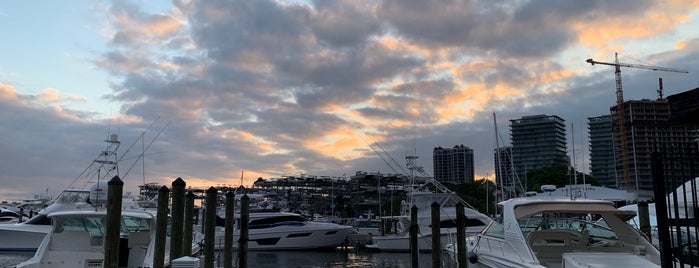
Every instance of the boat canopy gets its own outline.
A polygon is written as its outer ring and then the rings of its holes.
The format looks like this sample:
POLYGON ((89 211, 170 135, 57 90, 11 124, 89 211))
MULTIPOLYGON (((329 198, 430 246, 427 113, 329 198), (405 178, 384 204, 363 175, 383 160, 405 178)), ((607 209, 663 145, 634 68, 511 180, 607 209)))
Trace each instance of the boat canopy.
POLYGON ((538 214, 551 212, 562 213, 577 213, 608 214, 616 215, 623 220, 627 220, 633 218, 636 214, 634 211, 622 211, 615 208, 611 202, 598 202, 600 201, 588 202, 582 201, 573 206, 570 205, 570 201, 566 201, 566 203, 558 202, 553 200, 549 202, 535 202, 516 205, 514 208, 515 217, 519 219, 538 214))

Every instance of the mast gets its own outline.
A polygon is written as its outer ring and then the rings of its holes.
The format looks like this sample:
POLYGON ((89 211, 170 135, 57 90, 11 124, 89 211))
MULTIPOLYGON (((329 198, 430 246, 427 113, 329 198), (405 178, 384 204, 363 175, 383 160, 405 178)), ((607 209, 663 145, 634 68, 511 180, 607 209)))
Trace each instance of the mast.
MULTIPOLYGON (((498 163, 497 167, 496 186, 496 193, 501 193, 503 184, 501 176, 502 177, 503 176, 501 167, 502 163, 500 156, 500 151, 498 135, 498 131, 496 117, 495 113, 493 111, 493 119, 495 131, 496 154, 497 161, 498 163)), ((495 214, 497 215, 498 194, 496 194, 495 199, 496 204, 495 209, 495 214)))

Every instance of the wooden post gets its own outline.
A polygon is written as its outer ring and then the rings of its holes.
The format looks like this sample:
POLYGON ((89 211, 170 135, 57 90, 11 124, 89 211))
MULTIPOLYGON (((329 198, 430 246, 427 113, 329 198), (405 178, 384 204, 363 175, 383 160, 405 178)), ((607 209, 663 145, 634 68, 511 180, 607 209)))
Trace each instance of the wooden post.
POLYGON ((644 201, 640 201, 637 205, 638 209, 639 223, 639 228, 641 232, 645 235, 646 235, 650 242, 651 240, 652 242, 651 230, 649 214, 649 210, 648 203, 644 201))
POLYGON ((205 207, 204 224, 204 239, 205 243, 204 250, 205 259, 204 268, 214 268, 214 262, 215 226, 215 221, 217 202, 217 191, 214 187, 210 187, 210 188, 206 190, 206 195, 205 199, 206 203, 205 207))
POLYGON ((157 213, 156 215, 155 246, 153 258, 153 268, 161 268, 165 267, 164 261, 166 245, 167 225, 168 219, 169 189, 163 185, 158 191, 157 213))
POLYGON ((193 218, 194 210, 194 200, 195 196, 190 189, 185 196, 184 220, 183 233, 183 256, 192 256, 192 248, 191 246, 193 242, 193 228, 194 220, 193 222, 194 216, 193 218))
POLYGON ((239 268, 247 268, 247 253, 248 249, 249 229, 249 202, 250 200, 246 193, 241 199, 240 226, 239 238, 238 242, 239 246, 239 268))
POLYGON ((418 255, 419 257, 418 236, 419 227, 417 223, 417 217, 418 209, 414 204, 411 208, 411 220, 409 230, 410 239, 409 244, 410 242, 411 262, 411 268, 419 268, 418 255))
POLYGON ((114 176, 108 183, 107 210, 106 220, 104 250, 105 252, 104 267, 119 267, 119 255, 120 229, 122 204, 123 182, 118 176, 114 176))
POLYGON ((432 228, 431 226, 432 240, 432 267, 436 268, 441 267, 441 257, 442 251, 440 225, 440 204, 434 201, 431 205, 431 222, 432 228))
POLYGON ((183 224, 184 218, 184 199, 186 183, 184 180, 178 177, 177 179, 172 182, 172 209, 171 213, 172 219, 171 223, 170 262, 175 259, 182 257, 183 246, 190 247, 191 249, 191 243, 188 245, 182 243, 183 241, 184 228, 183 224))
POLYGON ((224 268, 233 268, 233 245, 234 225, 235 217, 234 213, 235 209, 235 193, 229 190, 226 194, 225 217, 225 224, 224 247, 224 268))
POLYGON ((466 238, 465 231, 466 225, 465 223, 466 219, 464 209, 464 204, 460 202, 456 204, 456 215, 457 237, 457 241, 456 245, 457 249, 457 260, 459 268, 466 268, 468 263, 467 259, 466 238))

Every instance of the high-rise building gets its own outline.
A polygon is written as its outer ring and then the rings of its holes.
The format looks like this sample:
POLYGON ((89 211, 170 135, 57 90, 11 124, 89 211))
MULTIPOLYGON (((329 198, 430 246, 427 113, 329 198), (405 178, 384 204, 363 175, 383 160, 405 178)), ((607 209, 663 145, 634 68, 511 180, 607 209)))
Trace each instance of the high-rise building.
POLYGON ((440 182, 456 183, 473 182, 474 180, 474 158, 472 149, 463 145, 458 145, 450 148, 435 147, 433 151, 433 159, 434 179, 440 182))
POLYGON ((615 147, 615 152, 618 156, 616 163, 616 172, 619 179, 619 187, 631 190, 649 191, 653 189, 651 162, 651 153, 657 151, 669 152, 686 149, 696 145, 694 140, 696 133, 686 125, 678 125, 669 123, 670 113, 670 106, 665 98, 658 100, 635 100, 627 101, 622 104, 624 111, 625 117, 623 122, 625 126, 625 133, 623 137, 618 135, 618 125, 617 106, 611 107, 612 117, 612 126, 620 141, 615 147), (624 162, 627 163, 628 174, 624 177, 624 162), (621 147, 623 143, 627 144, 626 148, 621 147))
POLYGON ((507 146, 494 149, 494 158, 496 179, 495 182, 497 186, 502 188, 509 192, 513 192, 514 190, 513 186, 516 185, 516 180, 512 163, 512 146, 507 146))
POLYGON ((592 117, 588 118, 588 126, 590 158, 590 175, 602 186, 613 188, 617 188, 619 184, 616 172, 615 157, 614 149, 615 145, 618 141, 613 131, 611 115, 604 115, 602 116, 592 117))
POLYGON ((512 148, 512 155, 514 170, 519 177, 524 177, 527 171, 549 166, 558 165, 569 165, 569 160, 567 154, 566 129, 564 120, 560 117, 555 115, 550 116, 546 115, 535 115, 531 116, 525 116, 519 119, 510 120, 510 124, 512 148))

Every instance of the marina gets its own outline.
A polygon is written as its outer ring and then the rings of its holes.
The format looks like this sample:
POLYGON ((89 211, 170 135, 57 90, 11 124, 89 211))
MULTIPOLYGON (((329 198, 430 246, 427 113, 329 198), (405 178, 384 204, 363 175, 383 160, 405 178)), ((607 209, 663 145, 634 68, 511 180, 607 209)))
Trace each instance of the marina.
MULTIPOLYGON (((410 257, 408 253, 382 253, 350 250, 348 251, 338 250, 314 251, 258 251, 249 253, 249 267, 272 268, 322 268, 326 267, 341 268, 367 268, 371 267, 382 268, 410 268, 410 257)), ((30 258, 32 254, 25 252, 0 252, 0 267, 4 268, 8 268, 30 258)), ((431 267, 431 255, 427 253, 422 253, 419 257, 419 261, 420 267, 431 267)), ((443 258, 444 264, 443 268, 455 268, 458 266, 447 257, 443 258)))

